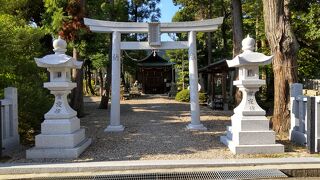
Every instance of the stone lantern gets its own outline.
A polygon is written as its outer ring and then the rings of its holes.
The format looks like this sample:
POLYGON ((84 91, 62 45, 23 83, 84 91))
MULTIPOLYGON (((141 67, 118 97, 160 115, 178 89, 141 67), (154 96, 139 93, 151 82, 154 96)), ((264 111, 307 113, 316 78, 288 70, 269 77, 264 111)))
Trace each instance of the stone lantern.
POLYGON ((44 58, 34 58, 39 67, 47 68, 50 74, 50 82, 44 83, 44 87, 50 90, 50 91, 55 97, 54 106, 44 115, 45 119, 41 126, 41 133, 35 137, 35 147, 27 150, 26 155, 28 159, 43 158, 77 158, 91 143, 91 139, 86 138, 85 134, 85 130, 80 128, 80 121, 77 117, 77 112, 70 107, 67 100, 67 96, 76 85, 76 83, 71 82, 71 75, 70 73, 72 68, 80 69, 82 65, 82 62, 78 61, 71 57, 65 54, 67 45, 66 41, 60 38, 53 41, 54 53, 43 57, 44 58))
POLYGON ((239 80, 233 81, 234 85, 237 86, 242 93, 242 101, 234 110, 234 114, 231 118, 232 126, 227 127, 227 136, 220 136, 220 141, 229 147, 230 150, 235 154, 249 154, 272 153, 280 153, 284 152, 284 146, 280 144, 275 144, 275 132, 269 129, 269 121, 265 116, 265 111, 256 103, 255 94, 259 89, 259 87, 265 84, 265 80, 259 79, 259 65, 263 65, 270 64, 273 56, 265 56, 263 53, 253 52, 255 45, 255 40, 248 36, 242 42, 242 47, 243 53, 239 54, 234 59, 226 61, 229 67, 237 67, 239 70, 239 80))

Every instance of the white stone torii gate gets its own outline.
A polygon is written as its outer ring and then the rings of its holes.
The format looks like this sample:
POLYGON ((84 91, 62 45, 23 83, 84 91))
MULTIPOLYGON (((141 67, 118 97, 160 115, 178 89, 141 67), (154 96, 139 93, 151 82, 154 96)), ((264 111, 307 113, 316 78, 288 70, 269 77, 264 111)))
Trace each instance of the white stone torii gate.
POLYGON ((124 22, 118 22, 106 21, 84 18, 84 23, 89 27, 92 32, 108 33, 112 33, 112 77, 111 88, 112 86, 111 95, 111 106, 110 125, 104 130, 108 132, 117 131, 123 131, 124 129, 120 122, 120 54, 121 49, 126 50, 136 50, 159 49, 188 49, 189 63, 190 100, 191 114, 191 121, 187 128, 191 130, 206 130, 200 120, 200 113, 198 89, 198 70, 197 65, 196 42, 196 32, 211 32, 217 30, 218 26, 223 23, 223 17, 199 21, 165 23, 146 23, 124 22), (121 42, 121 33, 148 33, 149 38, 148 42, 121 42), (160 37, 161 33, 180 33, 183 32, 188 32, 188 41, 161 42, 160 37))

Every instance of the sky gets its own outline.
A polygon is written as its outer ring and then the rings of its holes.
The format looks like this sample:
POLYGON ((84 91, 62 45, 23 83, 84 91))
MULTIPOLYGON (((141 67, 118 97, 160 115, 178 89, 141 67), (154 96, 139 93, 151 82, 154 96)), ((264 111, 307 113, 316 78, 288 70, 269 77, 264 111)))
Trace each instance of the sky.
MULTIPOLYGON (((177 11, 178 11, 179 7, 174 5, 172 1, 173 0, 161 0, 159 5, 158 5, 161 10, 161 15, 160 22, 172 22, 172 18, 177 11)), ((164 41, 172 41, 170 37, 169 37, 167 33, 161 35, 161 40, 164 41)))

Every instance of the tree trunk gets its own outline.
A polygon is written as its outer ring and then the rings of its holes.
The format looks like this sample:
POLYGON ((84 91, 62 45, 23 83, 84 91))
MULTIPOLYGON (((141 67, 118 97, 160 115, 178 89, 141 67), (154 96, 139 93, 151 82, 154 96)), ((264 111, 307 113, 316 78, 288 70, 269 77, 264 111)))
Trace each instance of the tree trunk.
POLYGON ((103 96, 104 94, 104 90, 105 90, 104 86, 105 86, 104 84, 104 80, 101 68, 98 72, 99 78, 99 82, 100 86, 99 90, 100 96, 103 96))
POLYGON ((290 14, 288 5, 290 1, 288 0, 263 0, 263 7, 265 27, 265 32, 270 45, 271 50, 274 56, 272 63, 274 75, 274 109, 273 116, 272 120, 273 128, 276 132, 288 132, 290 124, 290 116, 289 107, 290 99, 289 92, 290 84, 297 82, 297 58, 298 44, 296 39, 292 31, 290 24, 290 14))
MULTIPOLYGON (((232 0, 232 13, 233 41, 233 57, 241 53, 241 49, 242 47, 241 43, 243 38, 243 30, 242 11, 241 0, 232 0)), ((235 89, 235 105, 237 105, 241 102, 242 96, 241 91, 240 93, 239 89, 234 87, 235 89)), ((235 80, 237 80, 239 77, 238 72, 238 68, 236 68, 234 79, 235 80)))
POLYGON ((112 67, 111 68, 112 57, 112 34, 110 34, 110 43, 111 43, 109 47, 109 52, 107 68, 107 77, 104 88, 105 88, 105 92, 106 93, 102 94, 100 103, 99 108, 102 109, 108 109, 108 104, 110 96, 111 80, 112 73, 111 75, 112 67))
POLYGON ((86 83, 85 84, 85 90, 86 94, 89 94, 89 90, 88 77, 88 72, 87 74, 88 69, 87 68, 89 67, 85 67, 83 68, 84 70, 84 79, 86 83))
POLYGON ((227 42, 228 44, 227 39, 228 39, 226 31, 228 30, 226 23, 226 20, 229 18, 224 5, 224 0, 221 0, 221 12, 220 16, 223 16, 224 17, 223 21, 221 25, 221 34, 222 38, 223 50, 225 53, 227 50, 227 42))
MULTIPOLYGON (((71 101, 70 105, 76 112, 77 110, 77 115, 78 117, 82 117, 84 116, 83 97, 83 70, 82 68, 80 69, 73 69, 73 71, 72 75, 77 85, 77 87, 72 90, 71 97, 71 101)), ((78 58, 78 53, 76 49, 77 48, 73 48, 73 58, 77 60, 78 58)))
POLYGON ((243 26, 242 15, 242 11, 241 0, 232 0, 232 11, 233 37, 233 57, 241 53, 241 49, 242 47, 241 43, 243 39, 243 26))
POLYGON ((87 73, 88 81, 87 80, 88 84, 88 87, 92 95, 96 95, 96 94, 92 86, 92 82, 91 84, 92 79, 91 68, 91 62, 87 69, 87 73))

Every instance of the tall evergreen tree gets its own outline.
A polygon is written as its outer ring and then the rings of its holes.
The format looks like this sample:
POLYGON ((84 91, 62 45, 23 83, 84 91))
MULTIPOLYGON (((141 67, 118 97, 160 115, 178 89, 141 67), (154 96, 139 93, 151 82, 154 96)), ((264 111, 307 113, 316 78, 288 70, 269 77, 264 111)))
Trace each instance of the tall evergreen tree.
POLYGON ((272 63, 274 75, 274 111, 272 119, 273 129, 277 132, 288 132, 290 124, 290 114, 289 110, 290 106, 290 97, 289 92, 290 84, 297 82, 297 59, 298 43, 292 29, 291 22, 290 24, 291 16, 289 6, 290 0, 263 0, 263 7, 265 27, 266 34, 271 50, 274 55, 272 63))

